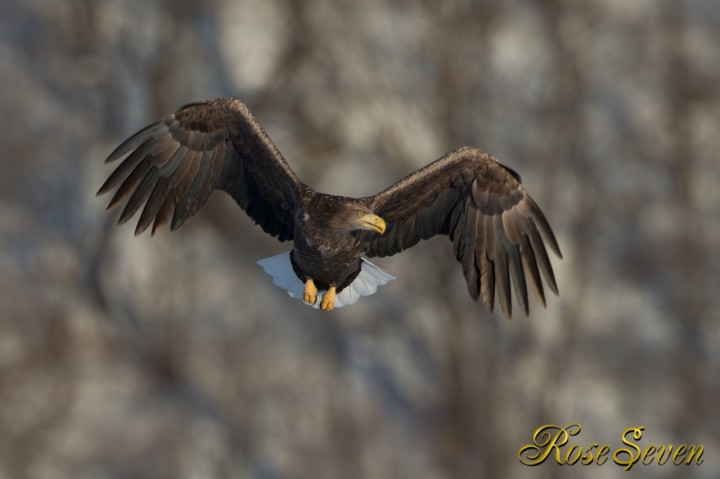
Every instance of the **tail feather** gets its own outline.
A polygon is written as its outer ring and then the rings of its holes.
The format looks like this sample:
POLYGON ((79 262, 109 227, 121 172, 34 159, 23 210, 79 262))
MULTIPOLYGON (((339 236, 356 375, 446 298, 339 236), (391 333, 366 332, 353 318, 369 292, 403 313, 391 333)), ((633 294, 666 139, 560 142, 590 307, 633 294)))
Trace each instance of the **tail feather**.
MULTIPOLYGON (((337 294, 335 302, 335 309, 355 303, 362 296, 368 296, 373 294, 377 291, 378 287, 386 284, 396 278, 363 258, 361 265, 361 271, 352 283, 337 294)), ((299 300, 308 305, 318 309, 321 301, 313 305, 303 300, 304 286, 293 270, 290 260, 290 251, 278 255, 263 259, 257 262, 273 279, 273 284, 287 291, 290 296, 299 300)))

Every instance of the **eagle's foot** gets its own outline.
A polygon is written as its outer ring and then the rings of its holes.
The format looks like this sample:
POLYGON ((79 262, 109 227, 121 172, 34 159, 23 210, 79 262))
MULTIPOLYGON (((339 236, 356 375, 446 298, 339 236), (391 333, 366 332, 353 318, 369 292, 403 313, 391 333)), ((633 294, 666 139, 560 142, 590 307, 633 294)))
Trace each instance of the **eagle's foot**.
POLYGON ((334 304, 336 297, 336 288, 332 285, 323 296, 321 304, 321 310, 334 310, 334 304))
POLYGON ((303 300, 306 302, 314 305, 316 303, 318 291, 312 279, 308 278, 305 284, 303 300))

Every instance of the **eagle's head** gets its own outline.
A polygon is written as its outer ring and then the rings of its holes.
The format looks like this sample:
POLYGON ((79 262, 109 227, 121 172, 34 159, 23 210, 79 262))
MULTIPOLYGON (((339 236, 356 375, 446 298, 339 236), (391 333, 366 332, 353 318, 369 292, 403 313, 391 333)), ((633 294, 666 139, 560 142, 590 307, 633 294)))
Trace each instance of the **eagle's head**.
POLYGON ((328 201, 323 203, 322 212, 320 215, 324 217, 325 228, 348 232, 360 230, 369 230, 374 231, 382 235, 386 229, 386 224, 382 217, 375 214, 362 203, 342 198, 346 201, 328 201))
POLYGON ((351 225, 356 229, 362 229, 375 231, 381 235, 386 231, 386 224, 383 218, 375 214, 366 208, 361 206, 354 209, 354 218, 355 221, 350 221, 351 225))

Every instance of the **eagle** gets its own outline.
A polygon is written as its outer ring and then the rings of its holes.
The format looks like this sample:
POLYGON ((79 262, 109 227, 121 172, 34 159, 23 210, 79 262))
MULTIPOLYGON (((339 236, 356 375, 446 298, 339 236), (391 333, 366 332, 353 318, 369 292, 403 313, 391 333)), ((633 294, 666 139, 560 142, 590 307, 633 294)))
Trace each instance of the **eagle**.
POLYGON ((124 158, 97 192, 98 196, 118 187, 107 209, 125 202, 117 224, 125 223, 144 205, 134 232, 139 235, 152 225, 151 235, 166 224, 174 231, 205 204, 214 190, 225 190, 262 230, 282 242, 291 240, 294 248, 286 253, 259 261, 275 284, 287 290, 290 295, 316 308, 332 310, 371 294, 394 277, 366 259, 394 255, 436 235, 447 235, 452 242, 455 259, 460 263, 471 298, 482 301, 491 313, 497 297, 505 317, 512 316, 511 287, 521 310, 529 315, 527 282, 543 307, 546 303, 542 278, 556 296, 558 289, 546 246, 562 259, 558 243, 546 217, 522 185, 519 174, 476 147, 460 147, 416 171, 376 195, 356 198, 320 193, 301 181, 243 102, 233 98, 220 98, 182 106, 178 111, 142 129, 120 144, 105 160, 106 164, 124 158))

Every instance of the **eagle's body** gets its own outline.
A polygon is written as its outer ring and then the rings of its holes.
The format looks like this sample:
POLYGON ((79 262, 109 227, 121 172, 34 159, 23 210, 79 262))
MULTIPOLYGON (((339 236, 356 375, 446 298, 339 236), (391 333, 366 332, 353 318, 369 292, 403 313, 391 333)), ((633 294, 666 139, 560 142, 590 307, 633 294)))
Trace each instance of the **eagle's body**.
POLYGON ((293 240, 293 249, 287 258, 271 258, 262 265, 292 295, 297 297, 297 281, 304 283, 302 299, 315 306, 320 295, 322 309, 333 309, 338 294, 339 304, 353 303, 360 295, 370 294, 392 277, 362 258, 395 254, 435 235, 448 235, 454 244, 455 258, 461 263, 471 297, 480 298, 492 311, 496 288, 503 311, 510 316, 510 283, 514 285, 518 304, 528 314, 527 281, 543 305, 545 301, 541 275, 554 293, 558 291, 545 247, 546 243, 560 257, 558 244, 542 212, 521 185, 519 175, 476 148, 463 148, 453 151, 374 196, 357 199, 319 193, 300 181, 244 104, 236 99, 218 99, 190 105, 139 132, 120 145, 105 161, 127 157, 98 191, 99 195, 122 183, 108 207, 128 199, 119 221, 125 222, 145 203, 135 234, 140 234, 152 223, 152 232, 168 222, 174 230, 201 207, 214 189, 226 190, 264 231, 282 241, 293 240))
POLYGON ((361 262, 362 244, 356 236, 346 231, 335 231, 324 228, 316 222, 315 217, 308 214, 301 214, 295 228, 293 251, 291 257, 293 268, 303 282, 309 277, 314 279, 320 289, 325 290, 331 285, 336 285, 339 291, 347 285, 348 281, 352 281, 359 271, 361 262), (326 245, 333 245, 332 249, 326 245))

